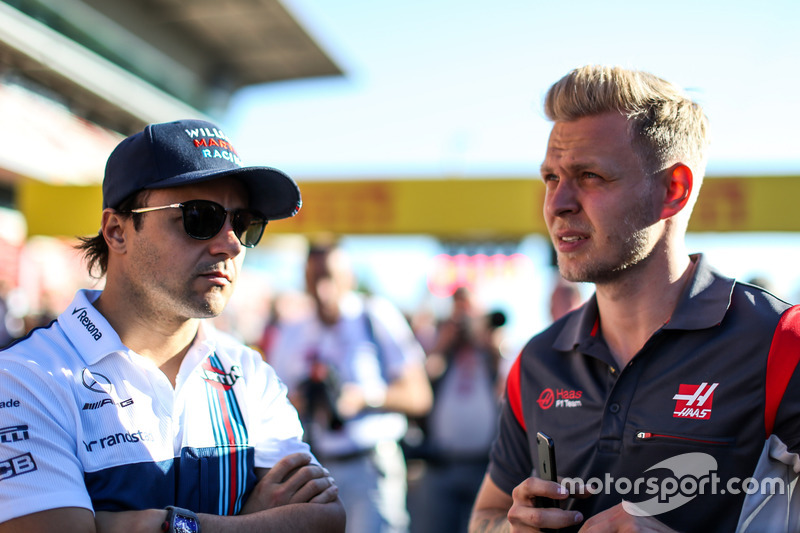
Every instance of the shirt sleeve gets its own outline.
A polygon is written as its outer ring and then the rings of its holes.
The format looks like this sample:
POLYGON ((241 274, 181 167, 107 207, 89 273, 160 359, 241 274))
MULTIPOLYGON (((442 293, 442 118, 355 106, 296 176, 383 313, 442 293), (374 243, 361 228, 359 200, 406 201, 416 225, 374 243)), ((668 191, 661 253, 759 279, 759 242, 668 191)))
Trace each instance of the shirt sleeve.
POLYGON ((514 414, 506 393, 502 406, 498 434, 491 448, 488 472, 493 482, 502 490, 510 495, 515 487, 531 476, 533 465, 528 437, 526 431, 520 424, 514 414))
POLYGON ((62 376, 56 376, 40 371, 32 361, 14 361, 10 357, 0 360, 0 461, 0 523, 11 519, 46 510, 65 507, 77 507, 94 510, 84 482, 83 468, 78 456, 77 447, 83 445, 76 433, 76 415, 69 409, 75 405, 75 399, 58 381, 62 376))
POLYGON ((410 364, 423 364, 425 356, 424 351, 414 335, 408 322, 402 314, 392 303, 387 300, 373 296, 366 302, 366 308, 376 342, 380 348, 380 355, 386 378, 390 381, 400 375, 405 367, 410 364))
POLYGON ((255 466, 259 468, 271 468, 278 461, 287 455, 298 452, 311 453, 308 444, 303 441, 303 429, 296 410, 287 398, 287 387, 278 377, 273 368, 259 359, 255 364, 254 378, 249 389, 249 403, 251 410, 255 406, 253 418, 255 422, 252 432, 255 451, 255 466))
MULTIPOLYGON (((774 425, 767 428, 785 444, 789 453, 795 454, 795 471, 800 472, 800 422, 800 356, 800 306, 794 306, 785 312, 781 319, 781 324, 777 329, 770 348, 769 361, 767 367, 767 382, 766 387, 767 405, 773 404, 774 425)), ((768 415, 768 407, 764 415, 768 415)))

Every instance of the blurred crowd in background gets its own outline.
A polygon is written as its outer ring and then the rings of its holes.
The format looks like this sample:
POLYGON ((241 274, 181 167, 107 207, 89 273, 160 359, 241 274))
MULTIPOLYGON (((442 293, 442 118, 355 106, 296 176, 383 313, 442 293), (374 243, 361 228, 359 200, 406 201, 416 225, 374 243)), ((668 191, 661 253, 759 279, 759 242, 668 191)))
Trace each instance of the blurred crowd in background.
MULTIPOLYGON (((479 279, 466 284, 451 283, 451 292, 436 296, 438 306, 421 305, 416 309, 403 309, 383 297, 378 322, 385 321, 400 345, 414 342, 398 349, 397 366, 416 364, 432 394, 432 401, 425 403, 425 390, 414 384, 400 391, 413 400, 395 409, 403 419, 400 432, 394 434, 403 463, 401 496, 404 513, 398 522, 413 531, 466 531, 470 509, 487 464, 493 432, 475 428, 495 428, 506 373, 519 348, 506 343, 506 329, 512 310, 495 304, 489 307, 477 297, 479 279), (390 324, 395 311, 404 324, 390 324), (403 340, 403 328, 407 328, 409 338, 403 340)), ((34 239, 21 251, 17 283, 7 280, 0 282, 0 347, 26 335, 31 329, 49 324, 68 304, 71 295, 77 287, 102 287, 102 280, 89 278, 70 240, 34 239)), ((223 315, 214 320, 216 326, 259 350, 289 386, 290 399, 302 398, 297 378, 285 370, 291 366, 276 359, 275 332, 312 320, 319 313, 326 288, 306 275, 303 289, 274 287, 274 279, 257 268, 244 268, 234 300, 223 315)), ((552 320, 578 305, 584 299, 579 287, 555 277, 548 302, 552 320)), ((381 297, 358 281, 350 261, 340 265, 349 283, 338 293, 329 293, 330 305, 337 308, 346 293, 358 294, 368 300, 381 297)), ((324 384, 319 392, 334 400, 342 394, 341 382, 324 384)), ((298 362, 304 358, 303 352, 288 350, 287 360, 298 362)), ((325 450, 315 450, 335 470, 337 456, 326 457, 325 450)), ((303 422, 310 440, 315 421, 308 417, 303 422)), ((296 404, 302 417, 308 410, 302 399, 296 404)), ((384 326, 376 323, 369 326, 377 337, 384 326)), ((335 277, 325 270, 316 274, 316 278, 335 277)), ((358 407, 343 418, 357 418, 358 407)))
MULTIPOLYGON (((438 305, 423 304, 413 309, 401 308, 360 281, 350 260, 319 264, 311 274, 304 254, 313 255, 313 245, 306 241, 306 247, 296 250, 296 262, 268 268, 296 269, 293 275, 302 279, 301 287, 280 287, 274 282, 282 276, 266 275, 263 258, 252 259, 260 266, 243 270, 235 296, 225 313, 214 320, 216 327, 235 336, 260 351, 289 387, 289 395, 301 414, 309 441, 343 486, 368 494, 370 488, 353 482, 341 483, 348 476, 364 481, 364 472, 336 469, 360 457, 357 448, 346 453, 331 452, 322 445, 329 437, 360 418, 369 418, 369 397, 354 407, 352 398, 344 401, 347 380, 370 381, 370 377, 347 377, 348 368, 320 367, 318 358, 305 369, 310 343, 320 329, 291 329, 316 323, 332 331, 345 330, 338 315, 325 318, 325 307, 348 310, 346 295, 358 295, 365 302, 381 299, 380 312, 366 330, 378 346, 384 325, 399 347, 392 360, 397 368, 416 365, 432 395, 430 403, 425 401, 426 391, 411 379, 399 393, 406 398, 388 409, 393 372, 383 367, 378 396, 388 406, 380 410, 402 418, 402 425, 394 425, 389 440, 397 443, 394 471, 401 481, 393 496, 399 502, 398 529, 419 533, 438 531, 466 531, 471 506, 484 474, 494 433, 476 428, 495 428, 507 371, 522 346, 508 340, 508 322, 513 318, 524 323, 529 317, 512 316, 519 310, 480 299, 480 279, 448 284, 449 290, 432 296, 438 305), (314 432, 320 414, 308 405, 327 401, 324 425, 329 434, 314 432), (282 331, 284 336, 282 352, 274 346, 282 331), (316 375, 319 379, 313 390, 308 387, 316 375), (305 339, 307 346, 301 349, 299 339, 305 339), (338 375, 339 381, 324 378, 338 375)), ((102 286, 102 280, 89 278, 70 240, 32 239, 20 252, 20 264, 14 280, 0 279, 0 346, 5 346, 36 327, 47 325, 64 309, 76 287, 102 286)), ((583 303, 590 287, 570 283, 547 272, 547 291, 540 295, 548 312, 548 323, 583 303)), ((333 353, 347 342, 326 340, 322 335, 318 352, 330 351, 327 362, 340 357, 333 353)), ((774 290, 768 277, 753 278, 746 280, 774 290)), ((376 348, 377 360, 385 359, 391 344, 376 348)), ((381 434, 372 420, 366 432, 376 436, 381 434)), ((539 331, 532 320, 528 337, 539 331)), ((371 531, 372 526, 364 525, 351 531, 371 531)), ((376 450, 375 442, 369 441, 363 449, 376 450)), ((348 517, 355 517, 360 510, 348 509, 348 517)), ((353 495, 350 501, 370 501, 353 495)), ((363 373, 363 363, 352 367, 363 373)))

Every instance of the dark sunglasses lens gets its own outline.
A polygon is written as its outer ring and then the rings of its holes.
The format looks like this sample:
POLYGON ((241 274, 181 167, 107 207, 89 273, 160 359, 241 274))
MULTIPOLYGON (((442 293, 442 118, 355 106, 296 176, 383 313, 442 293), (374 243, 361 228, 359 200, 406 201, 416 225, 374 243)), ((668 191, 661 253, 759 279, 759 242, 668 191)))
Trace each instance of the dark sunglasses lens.
POLYGON ((190 237, 201 240, 206 240, 215 236, 224 225, 226 218, 226 213, 223 207, 211 201, 199 200, 196 200, 183 203, 183 216, 184 228, 186 232, 190 237))
POLYGON ((254 247, 260 240, 263 234, 267 221, 259 214, 255 212, 246 210, 236 211, 233 217, 233 223, 234 231, 242 245, 246 247, 254 247))

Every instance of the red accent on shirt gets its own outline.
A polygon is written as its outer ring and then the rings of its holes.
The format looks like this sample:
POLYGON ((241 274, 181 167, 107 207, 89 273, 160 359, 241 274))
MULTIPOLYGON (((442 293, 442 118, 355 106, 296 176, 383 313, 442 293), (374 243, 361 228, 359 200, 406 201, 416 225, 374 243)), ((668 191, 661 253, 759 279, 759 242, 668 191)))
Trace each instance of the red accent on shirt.
POLYGON ((508 400, 516 419, 523 429, 526 429, 522 408, 520 377, 520 366, 521 354, 513 364, 509 372, 507 383, 507 390, 508 400))
POLYGON ((775 331, 768 356, 766 376, 765 423, 766 435, 767 439, 772 433, 777 411, 785 391, 796 367, 800 361, 800 306, 793 306, 784 312, 775 331))

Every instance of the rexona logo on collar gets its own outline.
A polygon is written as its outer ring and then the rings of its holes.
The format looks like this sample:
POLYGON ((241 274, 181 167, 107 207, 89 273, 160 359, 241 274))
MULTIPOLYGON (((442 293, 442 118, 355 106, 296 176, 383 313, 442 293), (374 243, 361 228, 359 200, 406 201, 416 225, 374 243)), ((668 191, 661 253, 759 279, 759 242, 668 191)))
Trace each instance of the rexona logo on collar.
POLYGON ((72 313, 72 316, 79 315, 76 317, 80 324, 82 324, 95 341, 99 341, 102 337, 102 333, 97 326, 93 323, 89 317, 85 307, 83 308, 75 308, 72 313))

